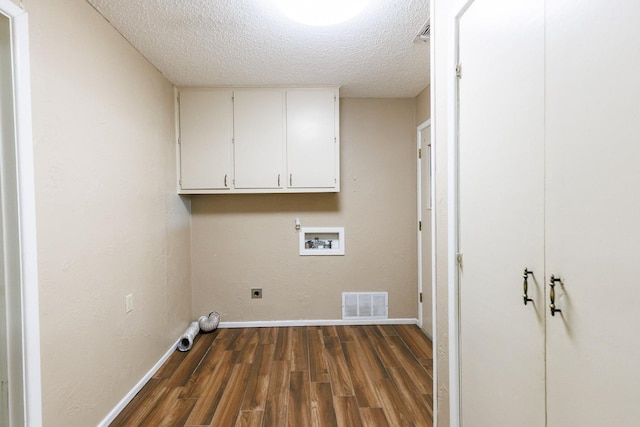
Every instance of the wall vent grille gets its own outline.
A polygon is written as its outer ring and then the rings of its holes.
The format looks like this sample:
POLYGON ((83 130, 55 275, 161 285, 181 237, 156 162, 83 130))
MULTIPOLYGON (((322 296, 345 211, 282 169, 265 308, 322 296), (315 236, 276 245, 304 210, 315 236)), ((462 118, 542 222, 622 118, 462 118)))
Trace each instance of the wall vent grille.
POLYGON ((343 319, 358 319, 362 320, 371 319, 388 319, 388 292, 342 292, 342 305, 343 319))
POLYGON ((428 42, 430 39, 430 17, 425 23, 416 36, 414 40, 419 41, 428 42))

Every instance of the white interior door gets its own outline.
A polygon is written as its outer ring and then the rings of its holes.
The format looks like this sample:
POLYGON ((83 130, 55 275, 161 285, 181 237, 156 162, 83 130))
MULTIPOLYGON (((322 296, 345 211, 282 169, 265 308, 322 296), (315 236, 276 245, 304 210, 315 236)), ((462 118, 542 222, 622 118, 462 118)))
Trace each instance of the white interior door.
POLYGON ((419 213, 418 218, 420 222, 419 237, 420 269, 419 267, 420 292, 422 296, 420 304, 420 312, 421 328, 433 338, 433 288, 432 284, 433 274, 433 258, 432 241, 433 237, 432 222, 432 158, 430 134, 431 130, 430 124, 418 127, 418 146, 420 151, 419 162, 419 181, 418 185, 419 191, 419 213))
POLYGON ((535 0, 476 0, 460 15, 458 23, 458 48, 460 77, 458 81, 458 247, 460 252, 458 270, 460 330, 460 388, 462 425, 473 427, 520 426, 540 427, 545 425, 544 282, 544 155, 543 2, 535 0), (525 306, 523 296, 523 273, 526 268, 534 273, 527 280, 529 300, 525 306))
POLYGON ((552 317, 547 307, 547 401, 549 426, 636 426, 640 419, 639 389, 640 385, 640 323, 638 265, 640 250, 640 145, 638 135, 638 120, 640 116, 640 51, 638 45, 640 38, 640 3, 634 0, 611 1, 607 0, 546 2, 546 58, 547 244, 547 272, 563 279, 556 287, 556 306, 561 312, 552 317))

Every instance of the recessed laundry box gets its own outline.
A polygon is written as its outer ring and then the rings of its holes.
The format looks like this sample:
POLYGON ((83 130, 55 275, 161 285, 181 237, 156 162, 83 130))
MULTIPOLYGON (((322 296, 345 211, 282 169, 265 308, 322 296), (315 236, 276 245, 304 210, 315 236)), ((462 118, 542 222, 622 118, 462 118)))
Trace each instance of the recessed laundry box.
POLYGON ((345 255, 345 238, 344 227, 305 227, 300 229, 299 250, 299 255, 345 255))

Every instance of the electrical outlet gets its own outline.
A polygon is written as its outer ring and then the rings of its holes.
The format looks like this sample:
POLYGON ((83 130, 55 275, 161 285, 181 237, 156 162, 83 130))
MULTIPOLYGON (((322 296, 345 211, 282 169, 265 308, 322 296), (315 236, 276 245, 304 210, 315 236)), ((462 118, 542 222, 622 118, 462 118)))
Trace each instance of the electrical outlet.
POLYGON ((133 294, 127 294, 125 298, 125 302, 126 312, 128 313, 132 311, 133 309, 133 294))
POLYGON ((262 288, 252 288, 251 291, 251 298, 254 299, 261 299, 262 297, 262 288))

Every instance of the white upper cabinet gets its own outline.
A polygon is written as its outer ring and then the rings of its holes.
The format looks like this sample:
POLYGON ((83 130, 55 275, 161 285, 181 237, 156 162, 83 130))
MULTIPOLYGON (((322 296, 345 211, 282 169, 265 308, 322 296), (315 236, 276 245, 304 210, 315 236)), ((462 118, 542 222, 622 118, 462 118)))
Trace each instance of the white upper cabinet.
POLYGON ((180 137, 179 141, 180 171, 179 179, 182 190, 194 190, 211 189, 228 191, 231 184, 231 143, 233 135, 233 113, 232 94, 231 90, 182 89, 180 93, 179 104, 179 121, 180 137))
POLYGON ((287 166, 287 183, 290 188, 336 188, 338 184, 338 152, 337 148, 338 130, 338 117, 337 112, 338 96, 337 89, 289 89, 286 94, 287 166))
POLYGON ((284 93, 278 89, 248 89, 234 91, 234 143, 235 189, 276 189, 281 188, 285 145, 284 112, 284 93))
POLYGON ((339 192, 339 95, 337 86, 317 88, 190 88, 180 89, 178 124, 180 131, 179 192, 185 194, 313 192, 339 192))

